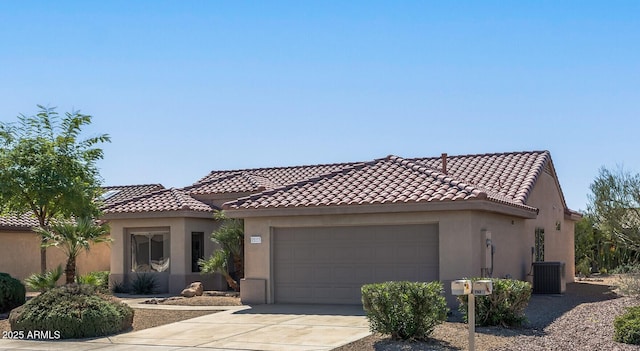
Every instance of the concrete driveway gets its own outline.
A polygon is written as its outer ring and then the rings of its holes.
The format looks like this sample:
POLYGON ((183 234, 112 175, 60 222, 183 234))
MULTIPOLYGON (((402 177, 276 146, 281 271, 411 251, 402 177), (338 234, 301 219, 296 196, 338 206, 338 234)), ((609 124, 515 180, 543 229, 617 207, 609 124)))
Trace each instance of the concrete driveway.
POLYGON ((370 334, 367 321, 361 306, 309 305, 261 305, 254 307, 225 311, 149 329, 109 337, 83 341, 48 342, 34 341, 0 340, 0 350, 63 350, 67 351, 84 350, 185 350, 189 349, 206 350, 266 350, 281 351, 296 350, 301 351, 320 350, 329 350, 362 338, 370 334))

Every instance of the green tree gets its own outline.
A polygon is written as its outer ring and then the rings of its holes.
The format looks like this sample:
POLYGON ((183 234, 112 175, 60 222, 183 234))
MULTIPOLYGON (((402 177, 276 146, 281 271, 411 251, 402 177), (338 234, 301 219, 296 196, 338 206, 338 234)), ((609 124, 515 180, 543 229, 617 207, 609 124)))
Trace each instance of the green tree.
POLYGON ((111 242, 113 240, 108 236, 109 232, 108 226, 104 223, 98 225, 91 217, 83 217, 73 221, 53 221, 47 229, 39 227, 35 228, 36 232, 42 236, 43 240, 42 246, 47 247, 55 246, 61 249, 67 257, 67 261, 65 269, 66 284, 71 284, 75 282, 76 272, 76 260, 78 255, 83 251, 89 251, 92 244, 107 242, 111 242))
POLYGON ((244 249, 244 226, 242 220, 228 218, 222 211, 218 211, 213 215, 216 220, 222 221, 222 225, 215 231, 211 234, 211 240, 220 246, 212 255, 209 259, 198 261, 203 273, 212 273, 217 272, 222 274, 231 288, 239 292, 238 281, 244 277, 244 261, 243 257, 244 249), (236 280, 229 273, 228 265, 230 259, 233 263, 234 271, 236 280))
POLYGON ((590 215, 596 223, 595 227, 600 231, 603 238, 600 242, 606 247, 601 247, 601 254, 611 256, 611 252, 617 254, 613 257, 604 257, 612 264, 624 264, 637 262, 640 249, 640 175, 631 173, 621 168, 612 171, 605 168, 601 168, 597 177, 591 185, 591 189, 589 209, 590 215), (606 245, 609 251, 607 254, 606 245))
MULTIPOLYGON (((47 229, 52 218, 65 218, 89 216, 96 216, 99 210, 95 200, 100 191, 100 184, 96 161, 103 158, 103 151, 96 145, 110 141, 109 135, 103 134, 83 139, 79 138, 83 127, 90 125, 92 117, 78 111, 67 113, 62 118, 54 109, 38 105, 40 111, 34 116, 19 115, 17 123, 0 123, 0 213, 13 215, 32 214, 38 221, 40 228, 47 229)), ((46 272, 46 248, 41 249, 41 273, 46 272)))

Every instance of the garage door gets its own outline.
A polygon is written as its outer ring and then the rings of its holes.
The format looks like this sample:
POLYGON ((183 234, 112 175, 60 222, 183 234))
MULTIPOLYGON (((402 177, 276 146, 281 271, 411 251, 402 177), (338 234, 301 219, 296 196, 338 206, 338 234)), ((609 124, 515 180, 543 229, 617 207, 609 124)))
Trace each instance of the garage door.
POLYGON ((338 304, 361 304, 360 288, 363 284, 395 280, 430 281, 439 279, 438 254, 438 224, 424 225, 288 228, 274 228, 274 259, 273 263, 274 295, 276 303, 315 303, 338 304))

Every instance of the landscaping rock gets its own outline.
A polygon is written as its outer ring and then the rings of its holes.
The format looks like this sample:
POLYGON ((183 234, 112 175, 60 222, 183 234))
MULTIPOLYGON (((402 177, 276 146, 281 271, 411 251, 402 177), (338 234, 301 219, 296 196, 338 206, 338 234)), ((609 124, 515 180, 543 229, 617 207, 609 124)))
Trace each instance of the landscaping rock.
POLYGON ((181 296, 187 297, 202 296, 204 291, 202 282, 193 282, 188 286, 181 292, 181 296))

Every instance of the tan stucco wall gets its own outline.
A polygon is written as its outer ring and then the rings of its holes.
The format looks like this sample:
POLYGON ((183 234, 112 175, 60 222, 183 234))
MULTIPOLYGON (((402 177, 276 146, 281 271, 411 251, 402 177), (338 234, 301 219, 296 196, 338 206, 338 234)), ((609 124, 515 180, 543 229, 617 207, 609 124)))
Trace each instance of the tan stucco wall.
POLYGON ((191 271, 191 232, 204 232, 205 258, 210 257, 216 245, 210 240, 210 233, 219 226, 213 219, 199 218, 161 218, 135 219, 110 219, 111 235, 113 239, 111 255, 111 281, 128 282, 134 278, 135 273, 131 273, 130 260, 130 248, 127 234, 129 230, 143 228, 149 229, 154 228, 168 228, 170 233, 170 267, 168 273, 156 273, 161 284, 160 288, 162 292, 178 293, 193 281, 202 281, 206 290, 221 290, 226 289, 226 284, 218 274, 204 275, 191 271))
MULTIPOLYGON (((6 232, 2 231, 0 234, 0 272, 4 272, 8 273, 12 276, 22 280, 34 273, 40 273, 40 238, 36 233, 26 231, 6 232)), ((110 271, 110 249, 109 244, 104 243, 102 244, 92 245, 89 253, 82 252, 77 259, 77 273, 82 275, 94 271, 110 271)), ((64 268, 67 259, 63 252, 57 248, 53 247, 47 249, 47 268, 51 269, 60 264, 64 268)))
POLYGON ((543 172, 539 177, 537 182, 526 203, 540 209, 538 216, 535 220, 526 221, 525 229, 530 247, 534 246, 535 228, 543 228, 545 232, 545 261, 558 261, 565 262, 565 274, 567 282, 574 282, 575 272, 574 258, 575 254, 574 239, 574 228, 575 222, 570 220, 565 219, 564 208, 558 187, 554 179, 550 174, 543 172), (556 222, 560 222, 560 230, 556 229, 556 222))
MULTIPOLYGON (((526 252, 526 245, 522 246, 514 233, 522 229, 524 220, 501 215, 464 211, 450 212, 430 212, 342 215, 273 217, 257 217, 245 219, 245 278, 250 279, 263 279, 266 283, 266 303, 273 303, 274 299, 271 263, 272 243, 272 228, 285 227, 308 227, 342 225, 347 226, 370 225, 416 224, 439 223, 439 252, 440 268, 439 277, 448 292, 450 281, 464 277, 479 276, 484 262, 484 244, 483 229, 492 231, 494 243, 499 247, 503 245, 503 255, 496 262, 501 266, 493 272, 503 275, 509 274, 517 278, 523 277, 525 263, 519 258, 512 258, 510 252, 515 251, 519 253, 526 252), (261 244, 250 244, 251 236, 261 236, 261 244)), ((256 297, 257 292, 241 289, 241 294, 250 300, 256 297)))

